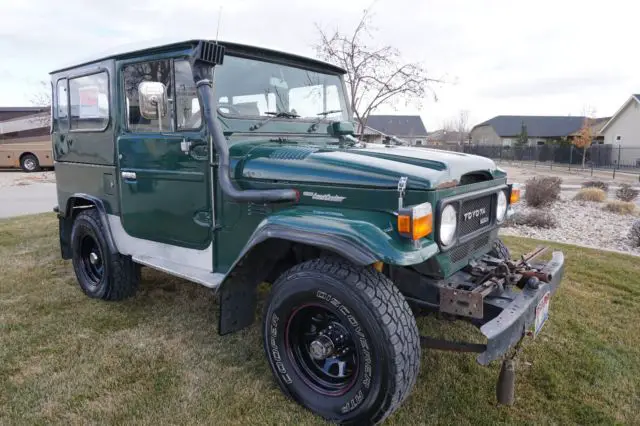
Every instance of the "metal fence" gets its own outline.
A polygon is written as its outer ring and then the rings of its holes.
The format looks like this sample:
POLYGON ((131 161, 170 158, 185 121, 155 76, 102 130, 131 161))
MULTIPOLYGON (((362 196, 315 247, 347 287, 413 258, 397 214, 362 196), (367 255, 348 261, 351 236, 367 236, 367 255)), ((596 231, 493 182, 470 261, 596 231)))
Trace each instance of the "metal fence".
POLYGON ((592 145, 585 151, 572 145, 542 145, 518 147, 514 146, 471 144, 453 146, 433 146, 433 148, 467 153, 487 157, 499 161, 522 163, 526 163, 535 167, 544 165, 551 168, 556 167, 565 167, 570 170, 575 169, 590 170, 592 174, 594 170, 611 171, 615 180, 615 175, 620 172, 640 175, 640 148, 630 147, 623 147, 619 145, 603 144, 592 145))

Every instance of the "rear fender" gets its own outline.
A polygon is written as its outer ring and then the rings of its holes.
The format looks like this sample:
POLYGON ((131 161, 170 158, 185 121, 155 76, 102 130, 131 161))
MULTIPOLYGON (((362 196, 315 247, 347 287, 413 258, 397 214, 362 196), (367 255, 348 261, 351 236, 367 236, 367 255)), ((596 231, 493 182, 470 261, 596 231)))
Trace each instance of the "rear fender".
POLYGON ((328 252, 341 256, 356 265, 369 265, 379 261, 392 265, 403 266, 421 263, 438 253, 438 246, 431 239, 424 239, 415 246, 412 242, 400 236, 395 229, 395 215, 389 212, 371 212, 355 210, 320 208, 300 206, 280 211, 264 219, 258 226, 246 244, 238 258, 228 272, 220 287, 220 313, 219 334, 226 334, 243 328, 251 324, 255 315, 256 303, 256 288, 268 275, 271 267, 286 253, 291 243, 297 243, 318 248, 323 252, 328 252))
POLYGON ((76 215, 84 209, 91 208, 95 208, 99 213, 103 226, 108 231, 105 237, 111 253, 117 253, 117 249, 113 237, 111 233, 107 214, 105 206, 102 200, 94 196, 80 193, 75 193, 68 198, 66 204, 63 209, 58 208, 59 232, 61 255, 63 259, 69 259, 72 257, 71 246, 71 233, 76 215))

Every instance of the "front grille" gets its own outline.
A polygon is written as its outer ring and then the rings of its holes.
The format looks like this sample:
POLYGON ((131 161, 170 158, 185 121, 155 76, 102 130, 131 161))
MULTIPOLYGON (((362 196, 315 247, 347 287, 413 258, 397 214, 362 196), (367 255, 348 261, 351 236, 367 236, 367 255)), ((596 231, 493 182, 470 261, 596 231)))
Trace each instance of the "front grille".
POLYGON ((473 232, 490 226, 492 222, 493 212, 493 204, 494 194, 489 195, 469 200, 463 201, 461 207, 459 231, 459 236, 463 237, 473 232))
POLYGON ((455 247, 448 251, 448 255, 452 264, 456 263, 466 258, 490 243, 491 233, 486 233, 466 242, 455 247))

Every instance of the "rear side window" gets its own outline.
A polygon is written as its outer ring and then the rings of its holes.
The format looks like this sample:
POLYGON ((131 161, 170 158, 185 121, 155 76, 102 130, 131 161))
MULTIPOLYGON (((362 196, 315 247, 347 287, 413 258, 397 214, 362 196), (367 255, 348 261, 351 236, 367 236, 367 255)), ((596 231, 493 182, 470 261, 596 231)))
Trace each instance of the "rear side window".
POLYGON ((55 98, 56 106, 54 109, 54 120, 56 120, 58 128, 62 130, 67 130, 69 125, 68 116, 68 98, 67 79, 62 79, 57 81, 56 88, 55 98))
POLYGON ((95 74, 69 79, 70 107, 70 130, 83 130, 87 131, 92 130, 103 130, 107 127, 109 120, 109 92, 108 75, 105 71, 95 74))

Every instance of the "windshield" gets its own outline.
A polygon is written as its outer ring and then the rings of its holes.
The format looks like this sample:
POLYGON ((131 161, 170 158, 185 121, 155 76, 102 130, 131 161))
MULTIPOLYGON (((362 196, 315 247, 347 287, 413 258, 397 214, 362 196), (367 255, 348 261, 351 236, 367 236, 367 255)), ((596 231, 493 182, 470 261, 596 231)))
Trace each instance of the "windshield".
POLYGON ((231 116, 251 116, 255 117, 272 116, 276 114, 296 116, 295 120, 308 119, 317 119, 325 115, 328 120, 348 120, 348 113, 341 79, 338 75, 326 74, 294 67, 251 59, 229 56, 225 56, 224 65, 215 68, 214 82, 215 98, 222 113, 231 116))

